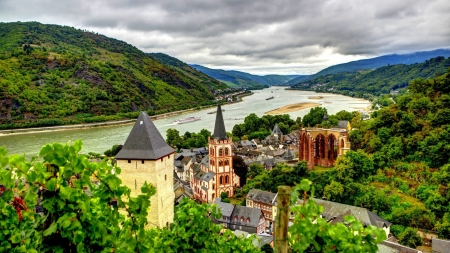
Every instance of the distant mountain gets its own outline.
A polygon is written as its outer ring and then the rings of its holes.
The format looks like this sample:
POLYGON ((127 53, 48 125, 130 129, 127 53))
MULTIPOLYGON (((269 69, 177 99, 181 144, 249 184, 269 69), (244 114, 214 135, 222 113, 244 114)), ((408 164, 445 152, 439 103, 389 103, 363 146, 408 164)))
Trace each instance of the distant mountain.
POLYGON ((361 70, 373 69, 389 65, 402 64, 409 64, 420 63, 435 57, 441 56, 446 57, 450 56, 450 49, 437 49, 437 50, 417 52, 409 54, 394 54, 388 55, 367 59, 355 61, 350 62, 331 66, 322 70, 317 73, 306 78, 301 77, 290 80, 286 85, 294 85, 307 79, 311 80, 317 77, 335 73, 352 71, 361 70))
POLYGON ((222 81, 232 86, 237 86, 242 87, 244 86, 248 88, 261 88, 270 86, 275 85, 283 85, 294 78, 299 77, 298 75, 268 75, 262 76, 249 74, 244 72, 236 71, 231 70, 229 71, 218 69, 212 69, 199 65, 191 64, 192 67, 204 73, 209 76, 222 81))
POLYGON ((190 108, 215 103, 214 90, 225 89, 226 85, 183 65, 171 66, 161 63, 133 46, 121 41, 97 34, 65 26, 40 24, 36 22, 17 22, 15 23, 0 23, 0 128, 39 126, 86 122, 102 121, 130 117, 136 117, 141 110, 145 110, 150 114, 154 114, 190 108))
POLYGON ((404 64, 389 65, 372 70, 363 70, 351 72, 343 72, 332 74, 328 74, 307 80, 293 86, 292 89, 308 90, 312 90, 320 92, 330 92, 353 96, 362 97, 369 94, 376 95, 389 93, 391 89, 396 89, 406 87, 410 81, 419 78, 427 79, 444 74, 450 67, 450 57, 446 59, 445 57, 441 56, 424 61, 425 62, 406 65, 404 64))

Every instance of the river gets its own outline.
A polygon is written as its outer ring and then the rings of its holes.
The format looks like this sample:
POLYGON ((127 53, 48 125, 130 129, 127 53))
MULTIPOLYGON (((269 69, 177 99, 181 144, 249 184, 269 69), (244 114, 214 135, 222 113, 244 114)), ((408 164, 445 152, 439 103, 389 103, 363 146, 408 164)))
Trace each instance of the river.
MULTIPOLYGON (((267 89, 254 91, 255 94, 243 98, 242 102, 224 105, 222 107, 226 130, 230 133, 234 125, 243 122, 245 117, 252 113, 254 113, 260 117, 266 112, 290 104, 305 102, 309 102, 320 103, 322 107, 326 108, 329 114, 334 114, 341 110, 353 111, 363 109, 370 105, 370 101, 340 95, 324 93, 317 93, 308 91, 288 90, 284 90, 284 87, 272 87, 267 89), (307 99, 312 96, 317 97, 322 97, 319 99, 307 99), (274 99, 266 100, 266 98, 274 96, 274 99)), ((86 153, 91 152, 102 153, 113 145, 124 143, 133 125, 131 124, 117 126, 99 127, 84 129, 77 129, 61 131, 28 133, 13 135, 0 135, 0 146, 5 146, 10 154, 25 154, 29 157, 37 155, 40 149, 44 144, 54 142, 64 143, 80 139, 84 142, 82 152, 86 153)), ((206 114, 217 109, 212 108, 203 110, 153 121, 160 132, 165 139, 167 129, 172 128, 176 129, 183 135, 186 131, 193 132, 198 132, 204 128, 213 133, 216 114, 206 114), (189 117, 190 116, 201 116, 201 120, 175 126, 172 122, 177 119, 189 117)), ((292 119, 303 116, 309 112, 310 108, 298 111, 289 113, 292 119)))

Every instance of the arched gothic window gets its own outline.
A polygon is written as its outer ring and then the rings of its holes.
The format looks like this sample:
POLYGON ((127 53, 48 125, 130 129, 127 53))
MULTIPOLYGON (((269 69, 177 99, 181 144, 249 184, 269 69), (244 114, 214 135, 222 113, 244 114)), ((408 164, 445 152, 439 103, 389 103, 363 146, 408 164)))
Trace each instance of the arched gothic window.
POLYGON ((219 160, 219 166, 223 166, 223 161, 221 160, 219 160))
POLYGON ((219 180, 219 184, 223 184, 223 176, 220 176, 219 180))
POLYGON ((229 160, 225 160, 225 166, 229 165, 229 160))
POLYGON ((228 184, 229 182, 229 177, 227 174, 225 177, 225 184, 228 184))
POLYGON ((219 150, 219 156, 223 156, 223 150, 221 147, 219 150))
POLYGON ((228 156, 229 154, 229 148, 225 148, 225 156, 228 156))

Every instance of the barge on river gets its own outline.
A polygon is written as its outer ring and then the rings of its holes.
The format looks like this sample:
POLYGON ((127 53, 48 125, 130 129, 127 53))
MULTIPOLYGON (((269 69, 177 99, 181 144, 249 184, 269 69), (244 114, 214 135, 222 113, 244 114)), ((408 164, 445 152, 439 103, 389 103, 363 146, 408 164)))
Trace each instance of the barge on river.
POLYGON ((183 118, 185 119, 180 119, 173 121, 173 124, 182 124, 191 122, 201 120, 201 117, 191 116, 193 117, 183 118))

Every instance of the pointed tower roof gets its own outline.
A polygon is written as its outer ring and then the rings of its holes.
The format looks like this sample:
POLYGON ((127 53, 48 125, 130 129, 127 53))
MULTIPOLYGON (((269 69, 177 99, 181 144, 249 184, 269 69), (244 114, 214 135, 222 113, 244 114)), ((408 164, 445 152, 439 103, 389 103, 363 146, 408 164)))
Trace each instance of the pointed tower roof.
POLYGON ((115 157, 117 159, 149 160, 155 160, 167 155, 174 153, 175 150, 168 145, 163 138, 149 117, 146 112, 141 112, 128 137, 123 147, 115 157))
POLYGON ((280 129, 278 125, 278 123, 276 123, 273 129, 272 134, 273 135, 281 135, 283 134, 280 129))
POLYGON ((213 136, 215 139, 222 140, 226 140, 228 139, 226 133, 225 126, 223 118, 220 102, 218 104, 216 116, 214 131, 213 136))
POLYGON ((323 117, 323 120, 326 121, 328 120, 327 112, 326 109, 323 117))

